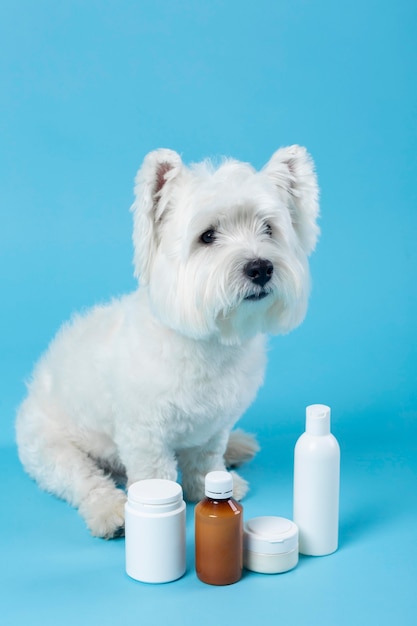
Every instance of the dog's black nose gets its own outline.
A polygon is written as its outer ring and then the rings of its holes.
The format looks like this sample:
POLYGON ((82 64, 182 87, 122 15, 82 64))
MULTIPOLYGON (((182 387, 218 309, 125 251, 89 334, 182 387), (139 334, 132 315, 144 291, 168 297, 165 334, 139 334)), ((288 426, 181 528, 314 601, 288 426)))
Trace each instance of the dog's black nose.
POLYGON ((273 272, 273 265, 269 260, 265 259, 256 259, 247 263, 244 267, 244 271, 246 275, 250 278, 253 283, 262 287, 271 279, 273 272))

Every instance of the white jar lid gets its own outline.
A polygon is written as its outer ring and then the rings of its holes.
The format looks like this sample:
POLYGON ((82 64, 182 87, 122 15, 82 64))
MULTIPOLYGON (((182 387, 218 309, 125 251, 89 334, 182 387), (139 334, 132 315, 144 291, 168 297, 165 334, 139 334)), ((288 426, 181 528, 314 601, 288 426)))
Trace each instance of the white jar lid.
POLYGON ((281 554, 289 552, 298 548, 298 529, 295 523, 288 519, 280 517, 268 516, 264 516, 251 519, 245 523, 244 530, 244 535, 245 549, 249 551, 264 554, 281 554))
POLYGON ((173 503, 182 500, 182 487, 176 482, 164 479, 146 479, 133 483, 128 490, 128 500, 133 503, 145 505, 164 505, 173 503))

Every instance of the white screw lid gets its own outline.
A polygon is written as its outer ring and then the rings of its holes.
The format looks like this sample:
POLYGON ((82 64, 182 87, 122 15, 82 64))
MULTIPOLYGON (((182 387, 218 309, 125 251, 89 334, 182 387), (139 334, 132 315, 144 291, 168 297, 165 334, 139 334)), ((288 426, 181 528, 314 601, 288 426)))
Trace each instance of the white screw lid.
POLYGON ((205 495, 214 499, 226 499, 232 497, 233 493, 233 479, 231 474, 226 471, 212 471, 207 474, 205 478, 205 495))

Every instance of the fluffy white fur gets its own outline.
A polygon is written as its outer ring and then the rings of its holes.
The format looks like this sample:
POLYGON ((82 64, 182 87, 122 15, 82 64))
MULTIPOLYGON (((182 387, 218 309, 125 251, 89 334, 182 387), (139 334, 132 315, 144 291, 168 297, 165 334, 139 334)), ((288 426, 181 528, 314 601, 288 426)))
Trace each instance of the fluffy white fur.
MULTIPOLYGON (((300 323, 305 315, 309 290, 308 258, 317 240, 318 192, 312 161, 304 148, 294 146, 278 150, 259 173, 248 164, 228 159, 215 168, 209 161, 186 167, 177 153, 163 148, 148 154, 137 176, 134 205, 134 266, 140 285, 137 291, 105 306, 98 306, 65 324, 35 368, 28 394, 18 413, 16 427, 19 456, 25 468, 41 487, 77 506, 93 535, 110 538, 123 532, 125 491, 116 485, 115 474, 126 475, 127 484, 152 476, 176 480, 179 467, 187 499, 201 499, 206 472, 238 464, 254 455, 257 444, 240 432, 229 432, 253 400, 263 379, 265 364, 265 333, 287 332, 300 323)), ((234 494, 239 499, 247 492, 247 483, 234 471, 234 494)))

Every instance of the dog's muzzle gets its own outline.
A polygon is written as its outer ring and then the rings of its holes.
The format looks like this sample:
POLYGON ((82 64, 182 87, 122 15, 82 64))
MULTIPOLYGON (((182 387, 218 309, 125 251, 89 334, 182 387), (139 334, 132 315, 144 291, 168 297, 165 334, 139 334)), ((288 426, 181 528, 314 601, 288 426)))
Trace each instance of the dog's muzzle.
POLYGON ((256 259, 248 262, 243 269, 244 273, 250 280, 253 284, 261 288, 256 291, 245 298, 245 300, 249 300, 256 301, 262 299, 267 296, 271 291, 264 289, 265 285, 270 281, 274 270, 272 262, 267 259, 256 259))

